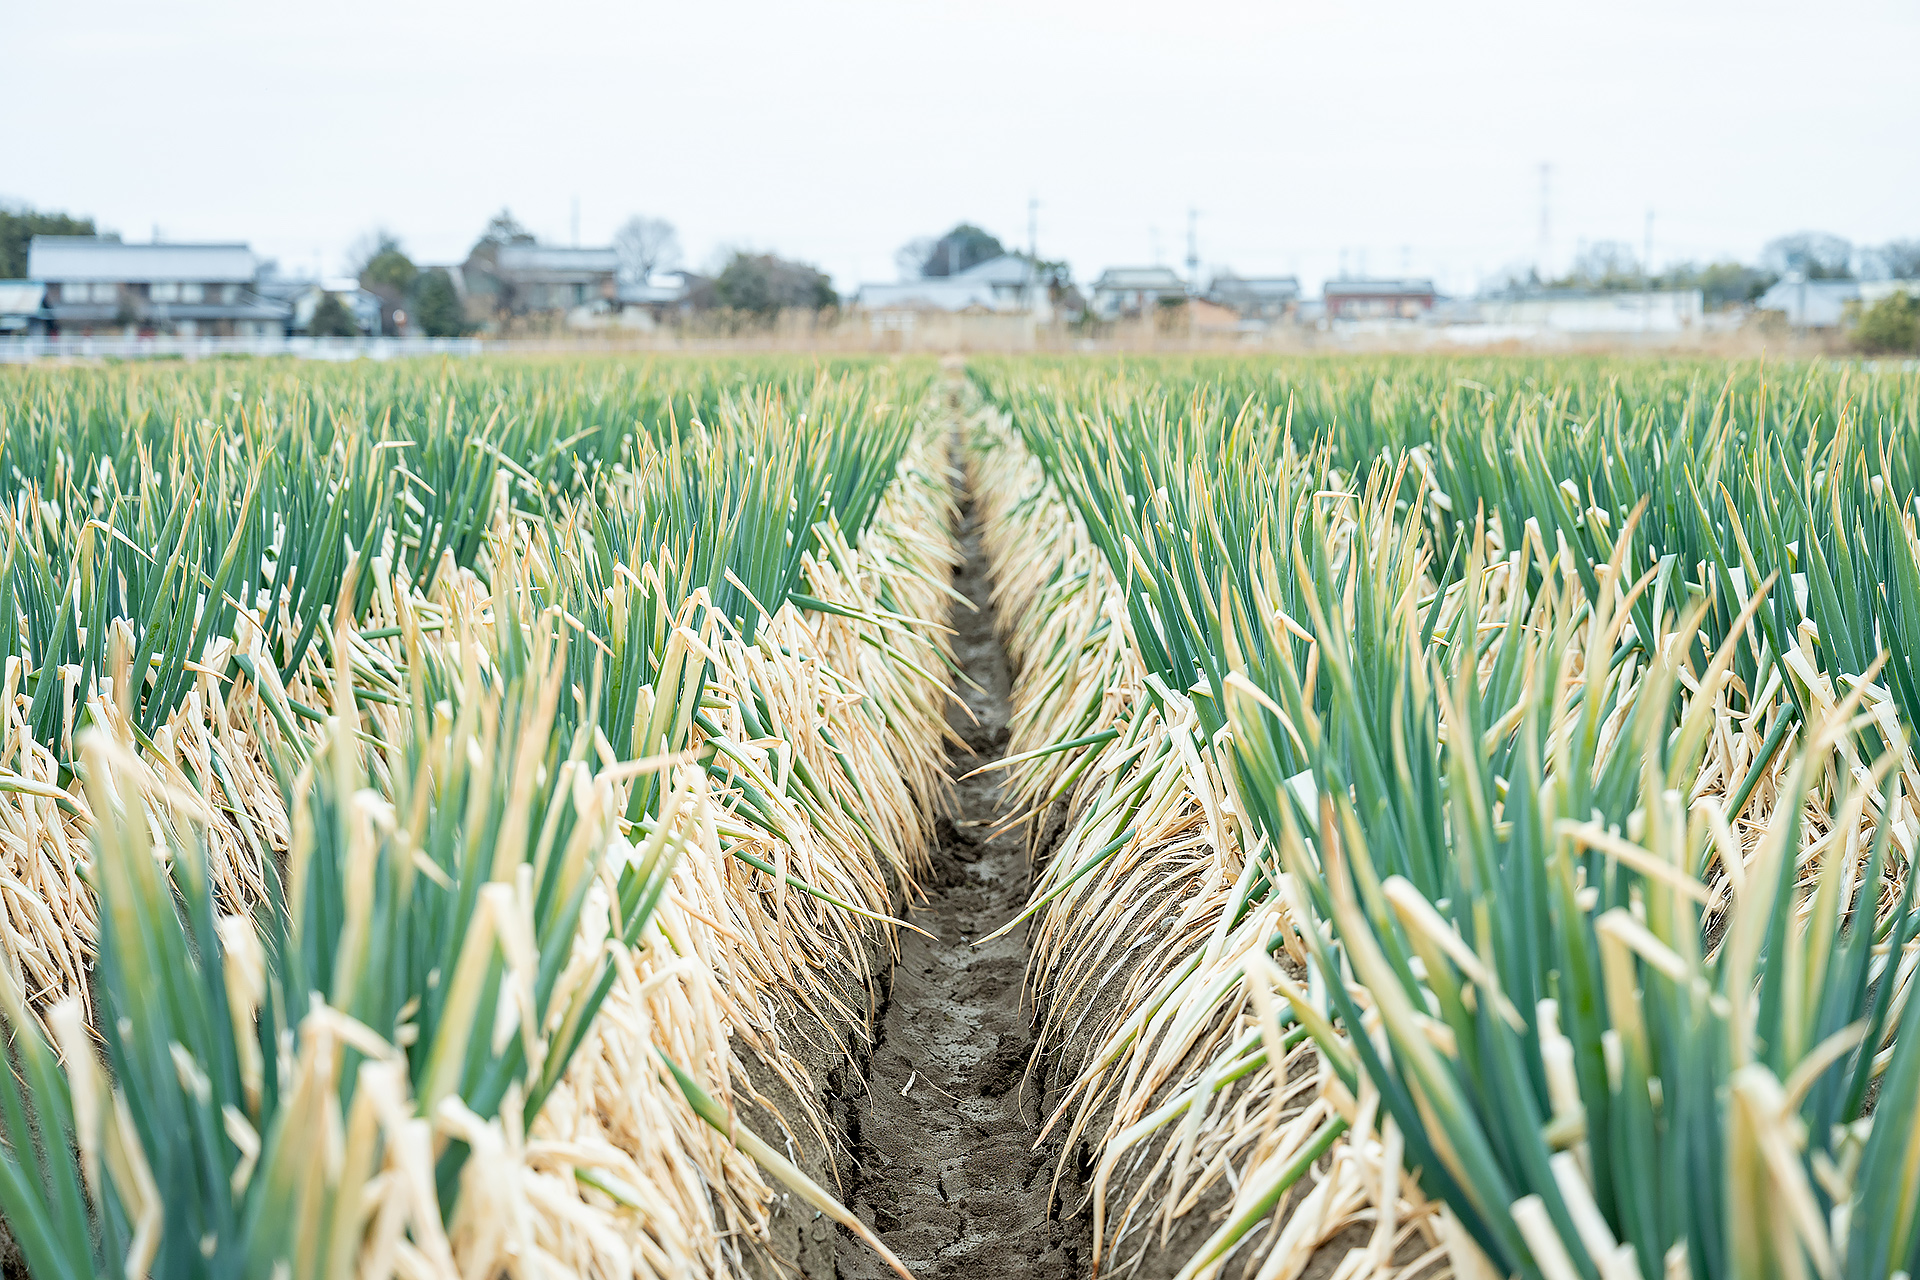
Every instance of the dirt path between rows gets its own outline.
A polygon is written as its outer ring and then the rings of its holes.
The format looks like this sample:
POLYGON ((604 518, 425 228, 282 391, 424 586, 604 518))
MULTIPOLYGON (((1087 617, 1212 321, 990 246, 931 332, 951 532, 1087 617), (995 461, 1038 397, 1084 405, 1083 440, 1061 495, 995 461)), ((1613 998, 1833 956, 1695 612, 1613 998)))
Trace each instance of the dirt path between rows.
MULTIPOLYGON (((1027 955, 1024 930, 978 947, 972 943, 1016 915, 1027 897, 1028 870, 1020 829, 988 839, 1008 816, 999 772, 956 783, 951 817, 942 820, 928 902, 909 917, 932 938, 907 932, 883 998, 867 1071, 868 1094, 847 1099, 841 1111, 854 1157, 846 1188, 850 1204, 921 1279, 1012 1277, 1077 1280, 1087 1268, 1077 1223, 1055 1223, 1047 1211, 1054 1152, 1032 1150, 1041 1118, 1040 1074, 1026 1078, 1034 1041, 1021 994, 1027 955)), ((1000 756, 1006 745, 1010 665, 995 632, 986 557, 981 547, 970 495, 964 495, 961 532, 966 559, 954 583, 975 607, 953 609, 957 658, 977 688, 961 686, 970 716, 956 708, 950 719, 969 749, 953 751, 949 767, 956 777, 1000 756)), ((837 1275, 845 1280, 877 1280, 891 1274, 869 1250, 843 1230, 837 1253, 837 1275)), ((1062 1186, 1069 1205, 1079 1188, 1062 1186)))

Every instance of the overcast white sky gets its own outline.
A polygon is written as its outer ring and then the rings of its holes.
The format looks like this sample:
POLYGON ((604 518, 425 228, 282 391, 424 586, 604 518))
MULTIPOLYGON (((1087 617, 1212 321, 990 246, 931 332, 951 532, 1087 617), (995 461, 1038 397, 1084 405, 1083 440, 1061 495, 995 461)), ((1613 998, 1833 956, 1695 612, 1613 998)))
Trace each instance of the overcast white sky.
POLYGON ((1551 258, 1563 267, 1583 240, 1641 241, 1652 209, 1655 261, 1753 253, 1771 236, 1805 227, 1835 231, 1863 244, 1920 235, 1920 4, 1879 0, 1673 0, 1323 3, 827 0, 821 3, 473 3, 94 0, 86 5, 13 5, 6 19, 9 120, 0 130, 0 196, 92 216, 129 237, 243 239, 291 269, 338 271, 356 234, 384 224, 422 261, 462 258, 490 213, 505 205, 543 237, 566 243, 577 198, 581 243, 602 243, 629 213, 661 215, 677 225, 690 266, 735 246, 772 250, 822 265, 842 288, 892 276, 896 246, 967 218, 1024 245, 1029 197, 1039 199, 1039 249, 1088 279, 1108 265, 1185 260, 1187 209, 1197 208, 1201 260, 1244 273, 1298 272, 1310 287, 1337 270, 1431 273, 1456 292, 1537 253, 1542 162, 1551 164, 1551 258))

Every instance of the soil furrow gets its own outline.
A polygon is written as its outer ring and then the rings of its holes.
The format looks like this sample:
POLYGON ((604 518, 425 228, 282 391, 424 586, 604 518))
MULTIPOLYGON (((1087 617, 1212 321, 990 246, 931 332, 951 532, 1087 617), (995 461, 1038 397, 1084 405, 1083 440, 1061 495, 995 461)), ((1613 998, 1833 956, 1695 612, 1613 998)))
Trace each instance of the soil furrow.
MULTIPOLYGON (((867 1066, 868 1094, 846 1099, 842 1113, 854 1158, 845 1188, 855 1209, 922 1280, 1008 1276, 1076 1278, 1085 1272, 1077 1232, 1047 1212, 1054 1152, 1032 1149, 1041 1117, 1040 1073, 1027 1074, 1034 1040, 1021 989, 1027 956, 1024 930, 979 946, 974 942, 1016 914, 1027 898, 1028 870, 1020 829, 993 836, 1008 815, 999 772, 957 782, 950 816, 942 820, 928 900, 909 917, 932 937, 907 932, 887 985, 867 1066)), ((966 559, 954 583, 975 608, 955 607, 956 655, 970 681, 951 722, 967 744, 949 762, 956 777, 1000 756, 1007 740, 1010 665, 995 632, 987 560, 979 542, 970 495, 964 496, 961 532, 966 559)), ((837 1274, 847 1280, 876 1280, 891 1273, 849 1233, 841 1232, 837 1274)), ((1060 1189, 1070 1205, 1078 1187, 1060 1189)))

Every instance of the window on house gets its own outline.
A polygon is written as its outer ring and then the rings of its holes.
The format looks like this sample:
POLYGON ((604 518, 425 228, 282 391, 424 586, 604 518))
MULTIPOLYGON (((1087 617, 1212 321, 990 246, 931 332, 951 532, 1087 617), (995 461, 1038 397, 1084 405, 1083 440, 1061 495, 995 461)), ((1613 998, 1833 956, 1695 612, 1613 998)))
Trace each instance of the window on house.
POLYGON ((181 283, 180 288, 180 301, 184 303, 198 303, 203 301, 204 289, 202 285, 197 283, 181 283))
POLYGON ((239 300, 240 285, 235 284, 220 285, 219 300, 224 305, 235 305, 239 300))
POLYGON ((179 302, 179 286, 177 282, 155 282, 150 287, 150 299, 155 302, 179 302))

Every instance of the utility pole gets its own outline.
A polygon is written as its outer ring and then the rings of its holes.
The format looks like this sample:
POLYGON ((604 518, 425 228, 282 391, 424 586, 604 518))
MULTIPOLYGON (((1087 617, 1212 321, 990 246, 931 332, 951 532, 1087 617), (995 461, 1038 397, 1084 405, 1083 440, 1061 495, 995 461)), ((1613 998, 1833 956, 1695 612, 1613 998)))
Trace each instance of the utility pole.
POLYGON ((572 202, 571 223, 571 232, 572 246, 577 249, 579 245, 580 205, 578 196, 574 195, 572 202))
POLYGON ((1188 296, 1199 296, 1199 257, 1197 245, 1197 210, 1190 207, 1188 214, 1188 246, 1186 262, 1188 273, 1188 296))

